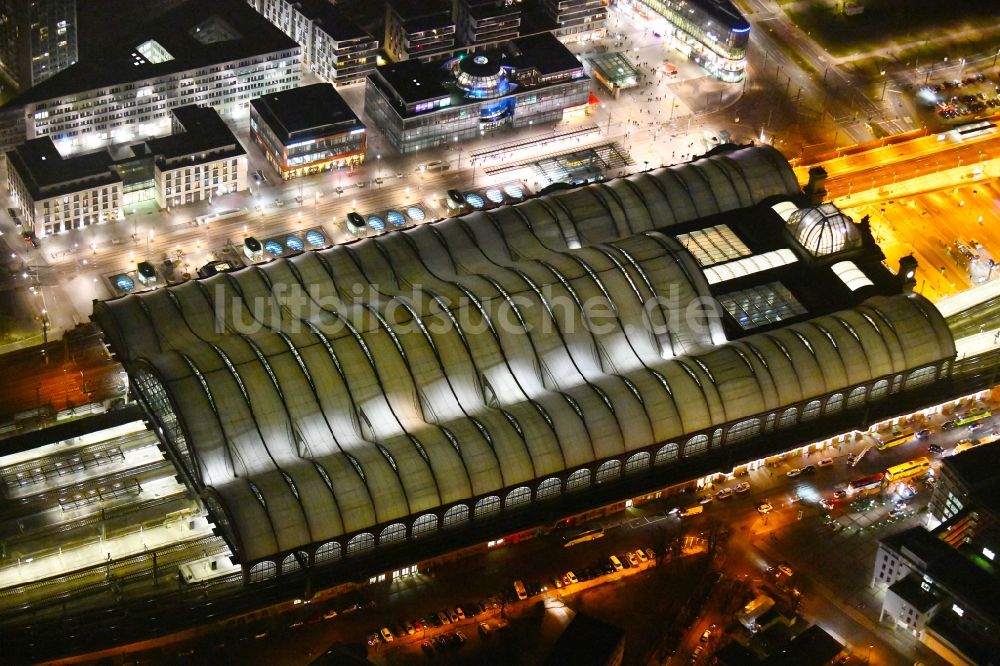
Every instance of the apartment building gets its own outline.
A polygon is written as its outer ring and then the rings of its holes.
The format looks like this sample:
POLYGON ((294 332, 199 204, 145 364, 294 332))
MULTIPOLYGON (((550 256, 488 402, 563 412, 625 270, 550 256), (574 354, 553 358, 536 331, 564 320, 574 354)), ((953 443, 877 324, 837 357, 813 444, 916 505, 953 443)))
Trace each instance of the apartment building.
POLYGON ((452 17, 451 5, 444 0, 388 0, 386 9, 385 32, 383 47, 390 59, 397 62, 413 58, 425 58, 456 47, 456 27, 452 17))
POLYGON ((356 25, 343 11, 327 0, 247 0, 253 8, 301 47, 303 64, 322 79, 340 85, 361 81, 375 68, 379 41, 356 25))
POLYGON ((174 132, 170 135, 145 141, 153 161, 154 189, 157 202, 162 209, 200 201, 210 201, 215 197, 247 189, 247 159, 245 150, 226 124, 212 108, 192 105, 173 110, 174 132))
POLYGON ((544 8, 546 13, 558 26, 555 31, 555 35, 566 41, 582 41, 601 38, 605 36, 608 10, 608 0, 544 0, 544 8))
POLYGON ((27 140, 49 135, 66 154, 165 133, 171 129, 170 109, 192 104, 213 106, 222 116, 241 123, 247 121, 249 102, 252 98, 297 86, 300 80, 301 59, 299 46, 241 0, 216 0, 211 3, 188 2, 168 12, 144 28, 137 37, 91 61, 81 61, 11 100, 0 112, 0 145, 6 151, 27 140))
POLYGON ((0 70, 22 90, 37 84, 75 63, 78 57, 76 9, 76 0, 0 0, 0 70))
POLYGON ((173 134, 139 143, 68 156, 61 155, 51 137, 46 136, 30 140, 7 152, 8 168, 8 192, 25 221, 25 229, 40 237, 122 219, 132 204, 155 199, 161 207, 179 206, 247 189, 247 160, 245 150, 216 111, 211 106, 201 107, 191 105, 171 111, 173 134))
POLYGON ((521 22, 521 11, 519 5, 511 0, 454 0, 453 13, 459 39, 463 44, 471 45, 515 39, 519 34, 521 22))

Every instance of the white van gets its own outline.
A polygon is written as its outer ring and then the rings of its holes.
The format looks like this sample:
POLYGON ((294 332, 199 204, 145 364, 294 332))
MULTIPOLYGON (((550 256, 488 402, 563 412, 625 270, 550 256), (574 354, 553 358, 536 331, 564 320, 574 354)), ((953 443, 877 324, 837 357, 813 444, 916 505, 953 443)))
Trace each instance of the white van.
POLYGON ((609 558, 612 565, 616 571, 622 571, 624 567, 622 563, 616 555, 613 555, 609 558))

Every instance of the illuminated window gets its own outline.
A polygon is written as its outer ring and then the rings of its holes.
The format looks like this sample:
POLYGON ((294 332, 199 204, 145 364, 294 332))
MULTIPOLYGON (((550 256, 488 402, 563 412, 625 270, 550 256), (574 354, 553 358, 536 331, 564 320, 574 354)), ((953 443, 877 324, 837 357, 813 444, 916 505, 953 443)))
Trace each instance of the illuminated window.
POLYGON ((379 538, 379 545, 385 545, 406 540, 406 526, 401 523, 396 523, 388 526, 381 531, 379 538))
POLYGON ((717 300, 745 331, 773 324, 805 314, 806 310, 786 287, 777 281, 766 284, 720 295, 717 300))
POLYGON ((370 551, 374 548, 375 540, 374 536, 370 533, 362 533, 354 537, 348 542, 346 552, 348 557, 350 557, 370 551))
POLYGON ((704 267, 748 256, 752 253, 733 231, 726 225, 718 225, 704 229, 693 231, 687 234, 680 234, 676 238, 694 257, 700 265, 704 267))
POLYGON ((566 485, 567 492, 573 492, 587 488, 591 483, 591 473, 589 469, 580 469, 575 471, 567 478, 566 485))
POLYGON ((599 484, 618 479, 621 473, 621 462, 617 460, 609 460, 599 466, 596 472, 595 482, 599 484))
POLYGON ((654 460, 654 465, 661 465, 672 461, 677 460, 679 447, 677 443, 668 443, 659 449, 654 460))
POLYGON ((341 556, 341 544, 335 541, 322 544, 316 551, 314 555, 314 563, 319 564, 338 560, 341 556))
POLYGON ((438 527, 438 517, 434 514, 424 514, 416 519, 413 524, 412 533, 414 538, 418 538, 434 532, 438 527))
POLYGON ((506 509, 510 509, 525 504, 530 503, 531 499, 531 490, 527 487, 522 486, 511 491, 507 496, 504 504, 506 509))
POLYGON ((476 503, 474 516, 478 519, 499 512, 500 508, 500 498, 496 496, 490 496, 480 500, 476 503))
POLYGON ((542 500, 559 496, 561 493, 561 487, 562 483, 560 479, 554 477, 552 478, 546 479, 540 483, 536 493, 536 497, 538 500, 542 500))
POLYGON ((463 504, 458 504, 448 509, 443 516, 443 524, 446 529, 460 525, 469 521, 469 509, 467 505, 463 504))

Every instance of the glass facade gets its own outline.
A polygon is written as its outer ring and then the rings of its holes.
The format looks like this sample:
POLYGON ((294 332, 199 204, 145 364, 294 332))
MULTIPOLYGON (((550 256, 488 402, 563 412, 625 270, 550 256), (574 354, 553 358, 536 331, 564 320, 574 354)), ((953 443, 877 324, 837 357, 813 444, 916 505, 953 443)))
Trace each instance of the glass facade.
POLYGON ((621 0, 619 6, 642 24, 646 25, 665 38, 669 44, 703 67, 715 77, 728 82, 736 82, 742 80, 745 74, 750 27, 749 23, 730 2, 711 0, 621 0))

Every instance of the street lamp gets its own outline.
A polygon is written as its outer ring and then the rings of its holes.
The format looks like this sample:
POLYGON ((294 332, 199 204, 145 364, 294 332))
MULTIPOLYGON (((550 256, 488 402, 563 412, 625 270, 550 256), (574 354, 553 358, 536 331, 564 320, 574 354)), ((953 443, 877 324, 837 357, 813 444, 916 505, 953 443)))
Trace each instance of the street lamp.
POLYGON ((883 70, 879 72, 883 77, 883 84, 881 93, 880 97, 880 101, 884 101, 887 84, 888 79, 886 75, 886 71, 883 70))

